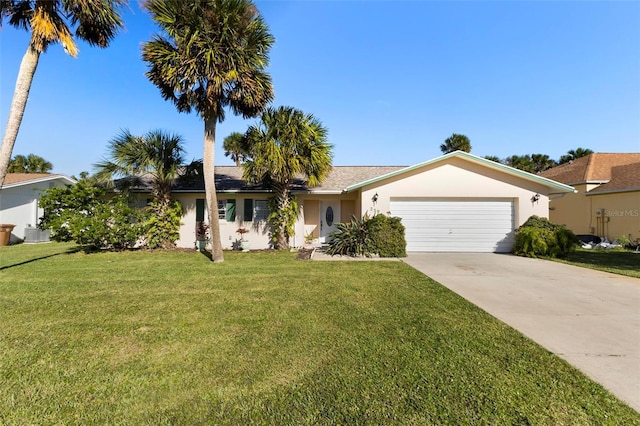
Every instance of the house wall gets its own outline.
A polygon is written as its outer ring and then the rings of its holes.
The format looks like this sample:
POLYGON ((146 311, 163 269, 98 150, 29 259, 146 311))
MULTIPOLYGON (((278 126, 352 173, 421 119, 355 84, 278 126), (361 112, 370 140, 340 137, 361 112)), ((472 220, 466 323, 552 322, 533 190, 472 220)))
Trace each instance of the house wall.
POLYGON ((574 186, 578 190, 578 194, 568 194, 563 197, 551 199, 549 216, 551 221, 565 225, 576 234, 592 234, 612 240, 621 235, 627 236, 632 242, 640 239, 640 191, 635 191, 589 195, 588 191, 597 188, 598 185, 587 185, 583 184, 574 186))
POLYGON ((0 192, 0 223, 5 224, 11 224, 15 225, 10 240, 13 244, 25 238, 25 228, 30 227, 36 227, 40 219, 43 215, 43 210, 38 207, 38 201, 41 194, 44 190, 55 187, 62 187, 66 185, 62 182, 53 180, 48 181, 29 183, 14 187, 8 188, 3 188, 0 192))
POLYGON ((429 198, 465 200, 463 199, 514 200, 516 227, 520 226, 533 214, 543 217, 548 217, 548 188, 544 185, 533 182, 457 158, 453 158, 446 164, 432 164, 405 174, 362 188, 360 213, 390 213, 390 198, 429 198), (537 202, 532 202, 531 197, 538 193, 540 197, 537 202), (375 194, 379 194, 376 203, 372 202, 375 194))
POLYGON ((552 222, 565 225, 576 234, 596 234, 596 230, 595 211, 592 197, 586 197, 586 192, 594 187, 594 185, 578 184, 573 187, 579 192, 571 194, 555 195, 550 197, 550 205, 549 218, 552 222))

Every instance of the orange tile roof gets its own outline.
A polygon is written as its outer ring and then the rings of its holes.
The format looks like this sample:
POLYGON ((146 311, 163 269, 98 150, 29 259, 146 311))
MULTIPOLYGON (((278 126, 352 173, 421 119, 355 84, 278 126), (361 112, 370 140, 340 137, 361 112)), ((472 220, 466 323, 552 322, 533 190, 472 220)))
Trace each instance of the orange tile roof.
POLYGON ((640 171, 640 153, 596 153, 586 156, 542 172, 541 176, 563 183, 571 185, 589 182, 616 183, 610 187, 623 186, 627 184, 632 184, 634 173, 640 171), (614 174, 612 170, 622 167, 614 174), (615 177, 616 182, 613 181, 615 177))

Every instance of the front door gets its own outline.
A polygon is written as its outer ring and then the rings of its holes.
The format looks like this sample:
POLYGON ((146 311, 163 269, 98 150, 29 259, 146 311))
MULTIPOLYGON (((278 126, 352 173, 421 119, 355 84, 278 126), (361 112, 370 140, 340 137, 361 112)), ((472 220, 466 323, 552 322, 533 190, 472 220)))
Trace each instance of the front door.
POLYGON ((335 225, 339 221, 340 215, 340 203, 338 199, 333 201, 321 201, 320 206, 320 243, 324 243, 329 242, 327 238, 329 234, 336 231, 337 229, 335 225))

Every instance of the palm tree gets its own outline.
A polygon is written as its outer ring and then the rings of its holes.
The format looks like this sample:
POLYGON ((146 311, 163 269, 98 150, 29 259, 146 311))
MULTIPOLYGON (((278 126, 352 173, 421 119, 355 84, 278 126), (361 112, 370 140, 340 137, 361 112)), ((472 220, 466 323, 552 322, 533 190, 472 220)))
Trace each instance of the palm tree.
POLYGON ((246 151, 246 147, 243 146, 243 134, 239 132, 233 132, 223 140, 223 147, 225 151, 225 156, 231 158, 236 164, 236 166, 240 166, 241 163, 246 160, 247 156, 246 151))
POLYGON ((544 154, 531 154, 532 170, 533 173, 539 173, 555 166, 556 164, 555 160, 551 159, 548 155, 544 154))
POLYGON ((183 140, 181 136, 164 132, 160 130, 151 131, 142 136, 134 136, 128 130, 124 130, 109 142, 109 158, 96 164, 97 172, 95 176, 100 181, 109 181, 116 177, 140 177, 145 174, 151 177, 152 195, 157 202, 160 210, 164 210, 171 201, 171 189, 173 181, 177 177, 179 169, 183 164, 184 158, 183 140))
POLYGON ((30 31, 31 37, 19 69, 13 98, 5 131, 0 149, 0 188, 4 182, 10 160, 25 109, 30 89, 40 56, 51 44, 60 43, 67 54, 76 57, 78 52, 72 28, 75 28, 75 37, 96 46, 107 47, 117 32, 123 25, 118 9, 127 0, 0 0, 0 21, 7 17, 10 25, 30 31))
POLYGON ((28 156, 18 155, 13 158, 9 164, 8 171, 10 173, 48 173, 53 169, 53 165, 43 158, 34 154, 29 154, 28 156))
POLYGON ((492 155, 488 155, 484 157, 485 159, 499 163, 503 163, 503 161, 497 156, 492 155))
POLYGON ((558 164, 562 164, 567 163, 581 157, 587 156, 594 153, 591 149, 584 149, 579 147, 575 150, 569 150, 566 155, 561 156, 561 157, 558 162, 558 164))
POLYGON ((524 171, 530 172, 534 171, 532 160, 530 155, 524 154, 526 155, 513 155, 504 159, 504 164, 524 171))
POLYGON ((447 154, 458 150, 466 152, 471 152, 471 146, 469 138, 467 136, 460 134, 456 134, 454 133, 441 144, 440 148, 443 154, 447 154))
POLYGON ((265 72, 268 62, 268 53, 274 39, 253 3, 248 0, 148 0, 146 6, 164 32, 143 45, 143 58, 149 65, 147 76, 159 89, 164 99, 173 101, 179 112, 189 113, 193 109, 199 113, 204 122, 204 145, 203 162, 206 198, 210 229, 212 233, 213 261, 223 262, 224 258, 220 237, 214 171, 214 153, 216 124, 225 119, 225 108, 229 107, 233 113, 248 118, 258 116, 273 98, 273 89, 270 76, 265 72))
POLYGON ((249 157, 244 164, 244 178, 251 183, 264 183, 270 186, 274 193, 275 204, 272 209, 272 222, 275 248, 283 249, 288 247, 288 239, 292 231, 292 225, 297 216, 297 209, 292 209, 291 189, 295 179, 302 177, 306 180, 306 184, 311 187, 319 185, 325 180, 332 168, 332 146, 327 143, 327 131, 314 116, 290 107, 280 107, 276 109, 270 107, 263 113, 259 124, 249 127, 245 135, 249 157))

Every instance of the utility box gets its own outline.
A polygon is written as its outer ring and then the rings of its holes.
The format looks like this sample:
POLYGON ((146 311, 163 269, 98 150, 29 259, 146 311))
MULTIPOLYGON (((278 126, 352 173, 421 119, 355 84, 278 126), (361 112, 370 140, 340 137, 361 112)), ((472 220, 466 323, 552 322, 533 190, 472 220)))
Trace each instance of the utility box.
POLYGON ((50 242, 50 230, 42 230, 38 228, 32 227, 27 227, 24 231, 25 238, 24 239, 24 243, 31 243, 50 242))

